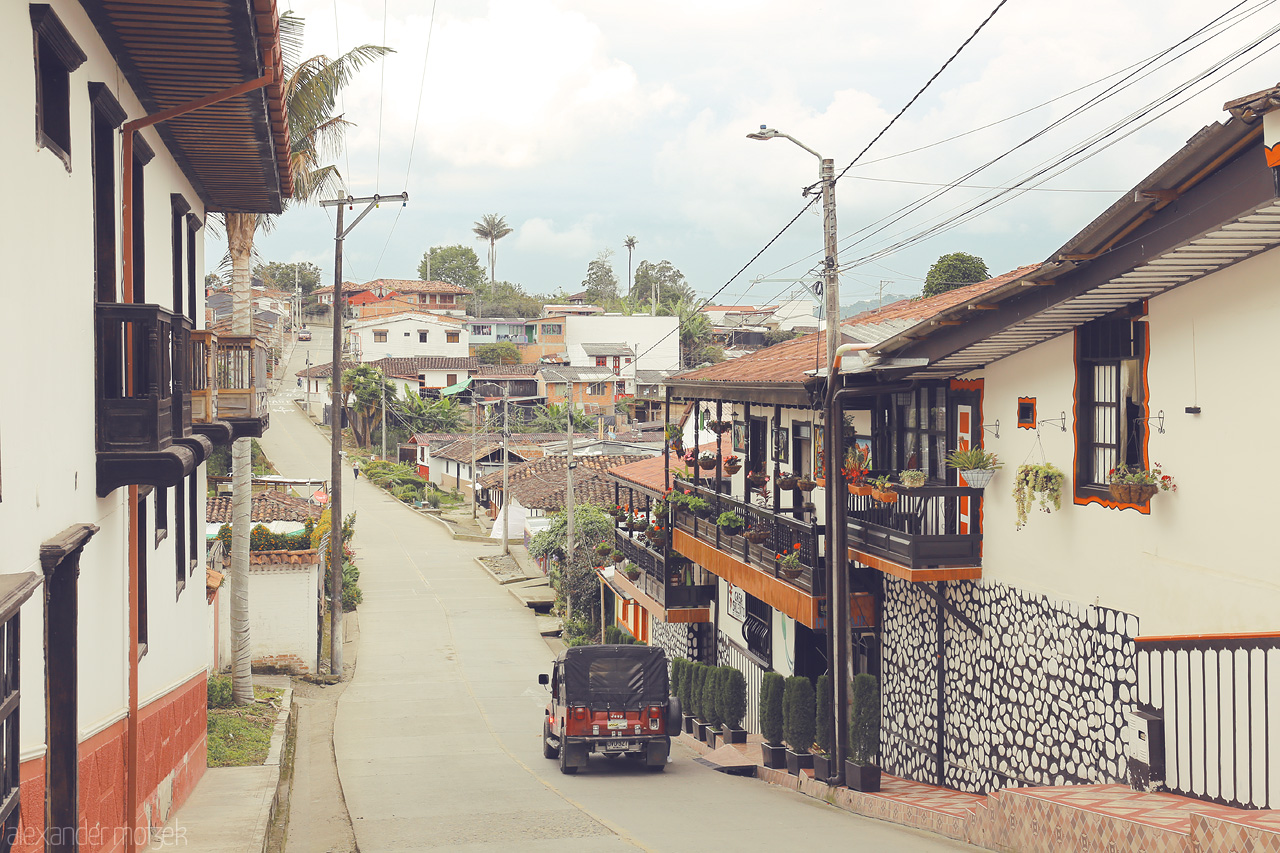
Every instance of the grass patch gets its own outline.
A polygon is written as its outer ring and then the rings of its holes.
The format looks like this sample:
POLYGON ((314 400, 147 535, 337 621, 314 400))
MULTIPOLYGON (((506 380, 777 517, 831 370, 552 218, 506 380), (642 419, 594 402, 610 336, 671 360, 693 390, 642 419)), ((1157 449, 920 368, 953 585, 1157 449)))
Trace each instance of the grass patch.
MULTIPOLYGON (((280 689, 255 686, 255 702, 245 706, 211 707, 208 711, 208 766, 215 767, 262 765, 266 758, 278 710, 270 701, 284 692, 280 689)), ((210 696, 218 692, 214 685, 215 681, 231 680, 218 677, 210 680, 210 696)))

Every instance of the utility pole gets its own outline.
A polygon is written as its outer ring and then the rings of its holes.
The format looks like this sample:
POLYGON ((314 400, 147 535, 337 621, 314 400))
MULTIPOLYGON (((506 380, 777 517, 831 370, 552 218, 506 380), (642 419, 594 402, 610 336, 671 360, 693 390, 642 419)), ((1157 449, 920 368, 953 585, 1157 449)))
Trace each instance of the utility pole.
POLYGON ((386 432, 387 428, 386 405, 385 382, 385 373, 380 378, 381 406, 382 417, 381 422, 381 458, 384 462, 387 458, 386 451, 386 432))
POLYGON ((883 309, 883 294, 886 286, 895 284, 895 282, 890 280, 880 280, 878 287, 878 308, 883 309))
POLYGON ((471 449, 470 482, 473 520, 477 519, 476 491, 475 487, 477 458, 477 424, 481 416, 482 407, 476 396, 476 390, 473 385, 471 391, 475 405, 475 410, 473 414, 473 423, 471 449))
POLYGON ((567 431, 566 440, 566 555, 568 563, 572 565, 575 547, 574 536, 574 498, 573 475, 575 464, 573 460, 574 425, 573 420, 573 400, 572 383, 566 380, 567 431))
POLYGON ((339 679, 342 674, 342 571, 343 567, 342 504, 342 462, 341 457, 342 435, 342 314, 343 308, 342 269, 344 239, 366 215, 383 201, 399 200, 407 206, 408 192, 393 196, 348 197, 339 199, 320 201, 322 207, 336 207, 334 293, 331 388, 331 473, 332 485, 330 495, 330 633, 331 637, 330 674, 339 679), (365 207, 344 230, 344 206, 352 211, 357 202, 365 207))
POLYGON ((509 498, 508 494, 509 482, 509 429, 508 386, 504 387, 503 400, 503 486, 502 490, 503 500, 500 515, 502 527, 502 546, 504 555, 509 555, 509 498))

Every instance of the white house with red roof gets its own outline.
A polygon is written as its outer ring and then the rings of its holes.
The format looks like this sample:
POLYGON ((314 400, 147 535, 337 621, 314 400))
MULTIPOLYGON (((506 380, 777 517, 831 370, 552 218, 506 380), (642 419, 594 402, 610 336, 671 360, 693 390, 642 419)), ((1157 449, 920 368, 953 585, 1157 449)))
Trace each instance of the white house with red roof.
POLYGON ((455 318, 434 313, 410 311, 351 321, 345 328, 352 353, 363 363, 389 357, 410 357, 433 356, 463 358, 469 356, 469 330, 464 322, 455 318))

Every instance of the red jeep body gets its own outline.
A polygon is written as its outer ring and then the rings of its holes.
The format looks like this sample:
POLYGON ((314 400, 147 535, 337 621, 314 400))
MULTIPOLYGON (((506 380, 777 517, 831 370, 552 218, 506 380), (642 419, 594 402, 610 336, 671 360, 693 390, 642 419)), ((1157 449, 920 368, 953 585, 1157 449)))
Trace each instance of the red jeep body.
POLYGON ((640 645, 594 645, 566 648, 555 661, 551 675, 540 675, 539 682, 550 685, 551 699, 545 710, 543 737, 545 757, 558 758, 563 773, 574 773, 586 764, 590 752, 643 758, 650 770, 663 771, 669 755, 671 731, 678 732, 679 701, 669 695, 667 661, 663 649, 640 645))

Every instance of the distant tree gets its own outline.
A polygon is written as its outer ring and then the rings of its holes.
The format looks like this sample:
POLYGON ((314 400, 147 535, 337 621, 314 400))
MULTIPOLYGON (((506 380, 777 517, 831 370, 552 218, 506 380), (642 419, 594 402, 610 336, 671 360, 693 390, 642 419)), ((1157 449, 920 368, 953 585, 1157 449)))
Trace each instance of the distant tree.
POLYGON ((465 409, 451 396, 438 400, 420 398, 416 392, 406 390, 405 396, 395 398, 394 405, 389 398, 388 406, 394 421, 403 426, 405 433, 457 433, 463 429, 465 409))
POLYGON ((667 260, 656 263, 644 260, 637 265, 634 283, 629 291, 630 297, 643 304, 649 304, 656 294, 656 301, 661 304, 675 304, 685 300, 693 300, 694 292, 685 279, 684 275, 667 260))
POLYGON ((611 259, 614 252, 610 249, 603 249, 588 265, 586 278, 582 281, 582 285, 587 294, 588 301, 593 304, 611 307, 609 303, 616 301, 618 297, 618 282, 612 267, 611 259))
POLYGON ((504 281, 491 283, 481 283, 477 289, 477 295, 468 300, 468 311, 474 316, 479 316, 478 311, 482 304, 485 312, 489 317, 532 318, 541 316, 545 302, 543 298, 527 294, 521 285, 504 281))
POLYGON ((940 257, 931 267, 926 275, 923 291, 924 298, 934 296, 967 284, 983 281, 990 277, 986 264, 981 258, 962 252, 954 252, 940 257))
POLYGON ((628 271, 627 290, 629 294, 632 287, 632 262, 633 252, 638 244, 637 238, 629 235, 624 241, 623 246, 628 250, 628 271))
POLYGON ((204 284, 207 289, 212 289, 221 288, 224 284, 223 280, 215 273, 211 272, 205 275, 204 284))
POLYGON ((484 283, 484 271, 474 250, 466 245, 457 244, 446 246, 432 246, 424 255, 417 272, 419 279, 445 282, 473 290, 478 288, 484 283), (428 271, 428 257, 430 262, 428 271))
POLYGON ((510 341, 482 344, 476 347, 475 355, 481 364, 503 365, 520 364, 522 360, 518 347, 510 341))
POLYGON ((679 332, 682 363, 684 367, 692 367, 705 362, 717 363, 724 360, 723 351, 712 343, 713 326, 707 316, 701 312, 699 304, 692 300, 683 300, 673 306, 672 311, 679 319, 679 332))
POLYGON ((581 619, 593 625, 599 620, 602 585, 593 567, 596 558, 593 545, 603 541, 612 542, 616 522, 599 507, 577 502, 574 509, 574 558, 571 563, 567 558, 567 521, 563 512, 553 515, 548 526, 534 536, 529 545, 529 553, 537 559, 549 558, 555 561, 551 579, 556 591, 556 610, 568 618, 581 619))
POLYGON ((380 425, 383 417, 383 387, 388 405, 397 398, 397 387, 387 380, 381 371, 370 365, 364 364, 342 372, 342 390, 344 399, 348 401, 343 406, 358 446, 365 447, 369 445, 374 429, 380 425))
MULTIPOLYGON (((549 404, 536 407, 533 412, 532 417, 524 423, 522 431, 536 433, 553 433, 567 431, 567 417, 566 404, 549 404)), ((573 413, 574 432, 584 432, 594 429, 596 423, 581 410, 575 407, 573 413)))
POLYGON ((296 284, 301 287, 304 296, 309 296, 321 283, 321 269, 315 264, 308 262, 288 263, 274 261, 264 264, 257 264, 253 269, 253 274, 261 278, 268 288, 292 292, 296 284))
POLYGON ((496 253, 496 242, 512 233, 512 228, 505 222, 505 218, 496 214, 485 214, 480 221, 473 223, 473 232, 478 239, 488 242, 489 246, 489 252, 490 282, 495 281, 496 253))
POLYGON ((764 347, 768 347, 800 337, 801 333, 791 330, 776 329, 767 331, 764 336, 764 347))

